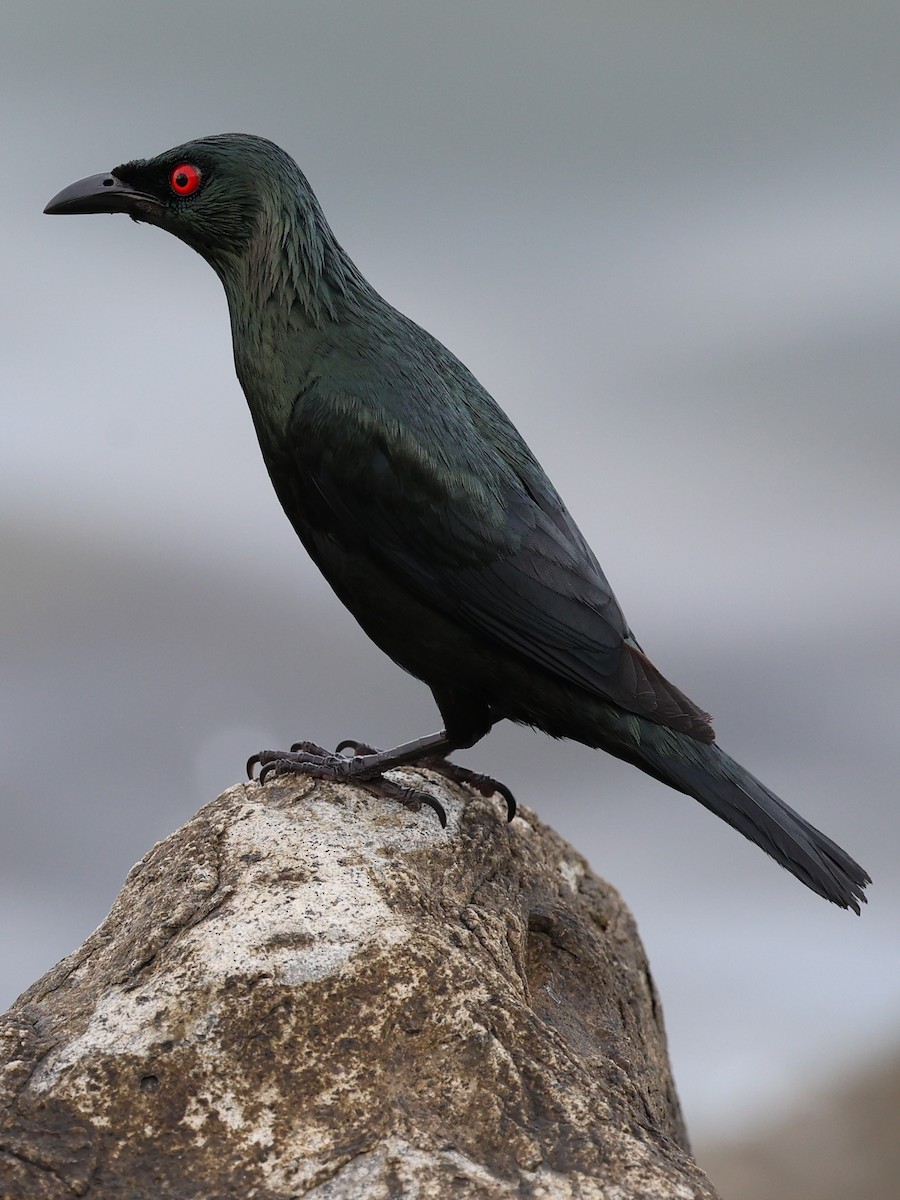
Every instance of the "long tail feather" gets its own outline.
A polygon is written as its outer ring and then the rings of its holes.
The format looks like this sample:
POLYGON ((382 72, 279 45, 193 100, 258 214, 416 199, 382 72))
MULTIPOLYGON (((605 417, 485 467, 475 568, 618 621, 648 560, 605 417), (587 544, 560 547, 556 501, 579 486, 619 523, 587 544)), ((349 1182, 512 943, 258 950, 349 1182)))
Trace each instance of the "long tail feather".
POLYGON ((612 752, 695 799, 755 843, 813 891, 841 907, 860 913, 860 904, 866 902, 864 887, 871 882, 869 875, 843 849, 799 815, 716 744, 703 744, 692 738, 641 719, 628 719, 628 734, 627 745, 618 744, 612 752))

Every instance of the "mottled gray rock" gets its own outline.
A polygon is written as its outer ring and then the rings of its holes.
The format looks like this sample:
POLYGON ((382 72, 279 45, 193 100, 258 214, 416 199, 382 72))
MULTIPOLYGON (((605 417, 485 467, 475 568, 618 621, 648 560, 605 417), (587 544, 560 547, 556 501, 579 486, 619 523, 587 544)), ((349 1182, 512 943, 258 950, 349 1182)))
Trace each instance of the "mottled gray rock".
POLYGON ((88 1197, 362 1200, 517 1197, 698 1200, 716 1195, 691 1158, 669 1069, 660 1009, 632 917, 619 898, 570 847, 526 810, 507 826, 504 804, 475 797, 422 772, 448 808, 446 831, 426 808, 418 814, 352 787, 302 781, 251 783, 232 788, 150 852, 131 872, 106 922, 75 952, 26 992, 0 1021, 0 1196, 12 1200, 88 1197))

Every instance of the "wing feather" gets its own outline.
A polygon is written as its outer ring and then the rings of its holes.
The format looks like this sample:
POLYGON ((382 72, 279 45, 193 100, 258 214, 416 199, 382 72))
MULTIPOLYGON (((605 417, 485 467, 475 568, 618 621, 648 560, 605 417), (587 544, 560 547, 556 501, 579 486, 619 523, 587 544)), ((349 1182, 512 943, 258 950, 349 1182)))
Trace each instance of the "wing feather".
MULTIPOLYGON (((600 566, 553 487, 516 434, 515 456, 496 456, 490 464, 450 461, 424 441, 365 420, 365 407, 343 404, 344 423, 323 442, 321 411, 336 412, 333 396, 323 405, 307 394, 294 411, 291 443, 295 477, 303 479, 305 520, 344 548, 373 562, 428 606, 554 676, 624 708, 705 740, 713 740, 708 716, 660 674, 639 648, 600 566)), ((470 431, 470 443, 483 452, 485 444, 470 431)))

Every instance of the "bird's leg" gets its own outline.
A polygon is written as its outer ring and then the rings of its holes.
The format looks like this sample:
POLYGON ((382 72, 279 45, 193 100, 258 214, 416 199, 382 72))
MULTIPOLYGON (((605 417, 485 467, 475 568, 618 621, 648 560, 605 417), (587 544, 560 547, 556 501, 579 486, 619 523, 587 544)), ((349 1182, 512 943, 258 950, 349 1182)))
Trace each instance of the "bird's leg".
POLYGON ((255 766, 260 765, 260 781, 273 774, 303 773, 338 779, 354 779, 362 782, 378 777, 385 771, 433 757, 440 758, 459 748, 443 731, 401 745, 387 751, 377 751, 368 746, 351 742, 341 743, 339 750, 351 747, 364 751, 348 758, 338 752, 330 753, 314 743, 306 742, 295 743, 290 752, 274 751, 263 751, 251 757, 246 766, 251 777, 255 766))

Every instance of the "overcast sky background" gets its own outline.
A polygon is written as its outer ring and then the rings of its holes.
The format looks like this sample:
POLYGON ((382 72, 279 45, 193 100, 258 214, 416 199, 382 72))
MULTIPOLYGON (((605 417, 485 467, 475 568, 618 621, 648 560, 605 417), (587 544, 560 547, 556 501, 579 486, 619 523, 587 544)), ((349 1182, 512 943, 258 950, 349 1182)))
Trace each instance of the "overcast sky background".
POLYGON ((641 641, 662 670, 715 716, 720 742, 864 863, 877 881, 861 920, 823 904, 699 806, 598 753, 517 730, 498 730, 464 760, 503 778, 620 888, 637 915, 665 1006, 676 1079, 694 1133, 740 1129, 900 1036, 900 886, 897 878, 900 679, 900 404, 900 9, 890 4, 536 3, 531 0, 278 3, 6 3, 0 9, 3 166, 0 278, 4 350, 0 364, 0 734, 5 766, 0 797, 0 1003, 9 1001, 101 920, 133 860, 239 777, 247 753, 302 736, 333 743, 351 734, 387 745, 437 728, 426 693, 368 645, 306 559, 272 495, 233 370, 225 300, 210 268, 174 239, 121 218, 44 218, 43 204, 70 181, 203 134, 237 130, 270 136, 301 162, 341 242, 379 290, 461 356, 520 426, 596 550, 641 641))

